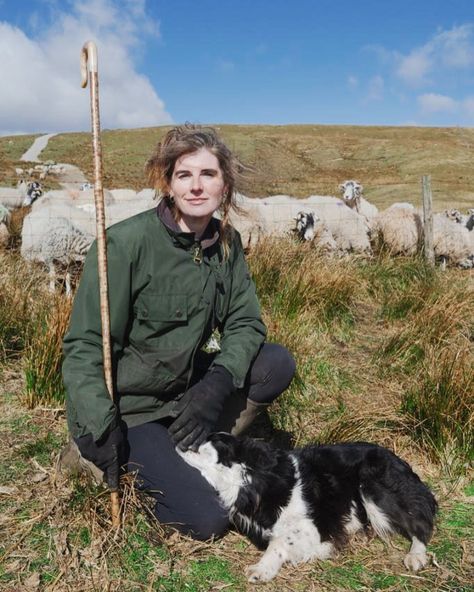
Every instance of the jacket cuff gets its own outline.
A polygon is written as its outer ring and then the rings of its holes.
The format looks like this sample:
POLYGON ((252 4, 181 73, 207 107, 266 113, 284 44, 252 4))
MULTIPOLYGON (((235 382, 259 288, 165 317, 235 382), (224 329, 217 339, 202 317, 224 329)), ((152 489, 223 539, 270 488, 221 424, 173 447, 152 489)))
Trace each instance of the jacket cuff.
POLYGON ((233 375, 224 366, 218 365, 212 365, 202 379, 210 388, 212 388, 226 396, 231 394, 235 391, 233 375))

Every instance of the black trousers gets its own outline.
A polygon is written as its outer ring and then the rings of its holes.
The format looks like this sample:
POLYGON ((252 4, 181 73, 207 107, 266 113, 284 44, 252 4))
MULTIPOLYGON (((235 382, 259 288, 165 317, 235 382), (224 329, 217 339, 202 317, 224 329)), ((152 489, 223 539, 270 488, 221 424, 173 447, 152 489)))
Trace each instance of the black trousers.
MULTIPOLYGON (((200 474, 198 470, 187 464, 177 453, 168 433, 166 421, 155 421, 128 429, 127 437, 129 449, 128 460, 128 470, 138 472, 138 486, 156 499, 155 514, 161 523, 171 525, 196 539, 205 540, 223 535, 229 529, 229 521, 227 513, 221 506, 215 491, 200 474)), ((278 397, 290 384, 296 369, 294 359, 284 347, 276 344, 264 344, 252 365, 249 372, 243 394, 242 400, 249 398, 257 403, 268 404, 278 397)))

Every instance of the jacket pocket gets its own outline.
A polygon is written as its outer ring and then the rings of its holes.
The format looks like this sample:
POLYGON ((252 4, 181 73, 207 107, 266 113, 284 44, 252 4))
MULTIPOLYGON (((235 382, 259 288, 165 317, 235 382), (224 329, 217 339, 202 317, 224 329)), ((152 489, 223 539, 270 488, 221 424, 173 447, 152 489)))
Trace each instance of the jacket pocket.
POLYGON ((151 321, 157 321, 161 323, 183 323, 187 322, 188 316, 188 308, 187 295, 183 294, 167 294, 148 292, 141 296, 135 307, 136 318, 140 321, 146 322, 151 321))
POLYGON ((183 370, 182 366, 183 358, 182 351, 176 349, 153 351, 142 351, 129 347, 119 359, 117 363, 116 384, 118 395, 152 395, 159 399, 167 400, 166 393, 177 393, 183 388, 181 376, 183 370))

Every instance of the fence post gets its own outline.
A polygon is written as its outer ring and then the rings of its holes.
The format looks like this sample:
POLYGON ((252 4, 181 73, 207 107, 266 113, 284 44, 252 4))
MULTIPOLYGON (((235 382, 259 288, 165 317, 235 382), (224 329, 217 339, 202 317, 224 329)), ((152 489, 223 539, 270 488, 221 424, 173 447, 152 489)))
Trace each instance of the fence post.
POLYGON ((427 263, 431 265, 435 264, 433 232, 433 219, 432 204, 431 181, 430 175, 422 175, 422 182, 423 212, 423 217, 424 257, 427 263))

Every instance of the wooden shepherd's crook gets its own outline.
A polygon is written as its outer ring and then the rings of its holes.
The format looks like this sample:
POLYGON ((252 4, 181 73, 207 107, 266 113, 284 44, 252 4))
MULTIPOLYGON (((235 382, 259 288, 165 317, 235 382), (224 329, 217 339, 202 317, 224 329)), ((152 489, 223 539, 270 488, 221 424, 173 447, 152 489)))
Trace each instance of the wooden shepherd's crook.
MULTIPOLYGON (((112 373, 111 342, 110 333, 110 320, 108 292, 107 262, 104 201, 102 181, 102 153, 100 137, 99 101, 98 82, 98 70, 97 49, 94 42, 89 41, 84 44, 81 53, 81 64, 82 88, 86 87, 89 79, 92 126, 94 165, 94 194, 96 214, 97 245, 98 259, 98 270, 100 293, 100 302, 103 348, 103 362, 105 381, 110 397, 114 400, 112 373)), ((111 502, 112 526, 120 527, 120 504, 118 490, 110 490, 111 502)))

